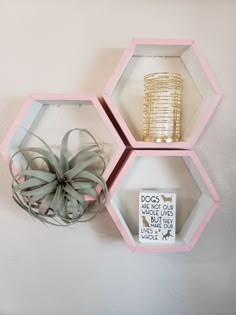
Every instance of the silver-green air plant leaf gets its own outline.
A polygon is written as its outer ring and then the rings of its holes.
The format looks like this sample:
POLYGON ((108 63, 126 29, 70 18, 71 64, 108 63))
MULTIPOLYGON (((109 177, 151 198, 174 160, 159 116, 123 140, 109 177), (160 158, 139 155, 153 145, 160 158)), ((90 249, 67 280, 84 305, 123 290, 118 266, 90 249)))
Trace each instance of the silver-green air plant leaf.
POLYGON ((55 154, 45 141, 36 135, 31 134, 42 142, 42 147, 29 147, 23 148, 16 152, 11 158, 9 166, 12 177, 12 191, 14 201, 23 209, 42 222, 54 225, 64 226, 93 219, 105 206, 107 199, 107 186, 102 176, 105 169, 105 162, 102 156, 102 149, 93 136, 89 131, 85 129, 76 128, 67 132, 62 139, 59 157, 55 154), (74 130, 80 133, 85 133, 91 137, 93 143, 79 149, 77 153, 69 160, 68 140, 70 135, 74 130), (13 162, 15 157, 20 154, 24 155, 28 153, 38 154, 27 161, 27 165, 25 169, 20 169, 15 175, 13 169, 13 162), (37 169, 31 168, 36 159, 43 160, 46 169, 37 169), (100 166, 102 161, 102 170, 100 166))

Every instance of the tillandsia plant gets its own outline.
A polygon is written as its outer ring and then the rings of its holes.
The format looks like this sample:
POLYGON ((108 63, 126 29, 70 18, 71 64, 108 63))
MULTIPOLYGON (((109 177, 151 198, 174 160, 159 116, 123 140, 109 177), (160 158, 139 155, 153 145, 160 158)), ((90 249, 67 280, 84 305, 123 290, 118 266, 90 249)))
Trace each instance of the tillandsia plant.
POLYGON ((36 218, 45 223, 62 226, 69 225, 78 222, 84 222, 92 219, 104 208, 107 198, 107 186, 102 176, 105 169, 105 162, 102 156, 102 148, 97 142, 91 133, 85 129, 76 128, 67 132, 62 139, 60 150, 60 156, 56 155, 45 141, 36 135, 31 134, 40 140, 44 147, 28 147, 20 149, 12 156, 9 165, 11 174, 13 179, 12 183, 13 199, 20 207, 36 218), (70 134, 74 131, 81 133, 85 133, 91 137, 94 143, 81 148, 70 160, 69 157, 68 142, 70 134), (28 153, 35 155, 28 160, 25 169, 18 170, 14 175, 13 166, 13 162, 15 157, 20 154, 24 155, 28 153), (35 169, 32 166, 37 158, 46 166, 42 169, 35 169), (100 185, 99 194, 96 190, 100 185), (99 162, 102 167, 98 168, 99 162))

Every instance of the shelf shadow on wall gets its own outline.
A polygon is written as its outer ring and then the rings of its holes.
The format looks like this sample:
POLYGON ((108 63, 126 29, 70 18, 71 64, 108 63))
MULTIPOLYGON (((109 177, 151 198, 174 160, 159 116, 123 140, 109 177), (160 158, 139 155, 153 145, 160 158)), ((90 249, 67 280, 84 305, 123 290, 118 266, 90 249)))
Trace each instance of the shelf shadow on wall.
POLYGON ((95 59, 91 62, 86 74, 84 82, 80 85, 80 92, 93 93, 97 95, 98 97, 102 96, 103 91, 105 87, 116 67, 123 53, 124 49, 120 48, 112 48, 110 49, 102 49, 96 53, 95 59))

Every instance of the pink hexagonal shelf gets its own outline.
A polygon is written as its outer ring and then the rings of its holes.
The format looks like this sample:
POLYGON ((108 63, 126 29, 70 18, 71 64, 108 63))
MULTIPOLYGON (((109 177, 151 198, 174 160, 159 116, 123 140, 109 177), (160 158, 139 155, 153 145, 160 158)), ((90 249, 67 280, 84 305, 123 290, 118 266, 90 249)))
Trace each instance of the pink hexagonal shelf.
POLYGON ((191 149, 194 145, 207 124, 222 96, 221 91, 213 75, 209 69, 205 61, 196 44, 193 40, 171 39, 133 39, 124 53, 121 59, 104 90, 103 97, 113 115, 122 129, 130 144, 134 148, 174 148, 191 149), (142 139, 143 127, 143 113, 144 75, 155 72, 176 72, 182 75, 183 82, 181 142, 164 143, 144 142, 142 139))
MULTIPOLYGON (((2 144, 1 145, 1 152, 4 158, 9 161, 10 156, 14 154, 21 146, 30 146, 39 145, 38 140, 27 132, 28 130, 44 139, 53 149, 59 155, 59 148, 63 135, 72 128, 84 128, 89 130, 94 136, 98 143, 102 144, 104 149, 103 157, 107 165, 103 176, 107 182, 109 178, 125 150, 125 146, 102 106, 98 100, 94 95, 60 95, 50 94, 48 95, 33 95, 26 100, 2 144)), ((80 136, 76 135, 72 136, 69 143, 70 153, 74 154, 79 146, 92 142, 85 134, 80 136)), ((25 163, 25 159, 19 158, 14 160, 16 168, 21 168, 25 163)))
POLYGON ((107 207, 110 214, 126 242, 132 251, 139 252, 159 252, 188 251, 194 246, 203 231, 219 203, 220 199, 195 153, 189 150, 137 150, 132 152, 113 183, 110 189, 109 199, 107 207), (176 192, 176 239, 175 243, 167 244, 140 243, 138 239, 139 209, 138 203, 139 197, 139 192, 146 189, 151 190, 159 189, 176 192))

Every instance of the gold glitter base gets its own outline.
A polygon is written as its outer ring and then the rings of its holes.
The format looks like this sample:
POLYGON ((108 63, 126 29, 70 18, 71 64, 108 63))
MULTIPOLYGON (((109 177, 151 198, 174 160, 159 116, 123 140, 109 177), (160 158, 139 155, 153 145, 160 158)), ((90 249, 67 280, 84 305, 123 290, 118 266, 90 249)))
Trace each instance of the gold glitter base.
POLYGON ((144 143, 145 142, 159 142, 157 143, 164 142, 178 142, 180 141, 180 137, 171 138, 169 137, 163 136, 159 137, 145 136, 143 138, 144 143))

